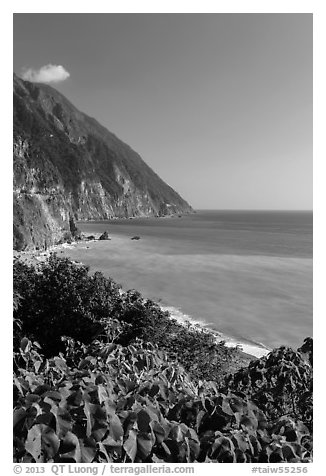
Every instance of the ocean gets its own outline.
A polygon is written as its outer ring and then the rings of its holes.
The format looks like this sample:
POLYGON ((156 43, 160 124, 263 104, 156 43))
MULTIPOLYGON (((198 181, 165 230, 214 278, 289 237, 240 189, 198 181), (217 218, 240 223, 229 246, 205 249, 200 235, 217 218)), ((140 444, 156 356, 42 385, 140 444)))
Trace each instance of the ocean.
POLYGON ((122 285, 123 289, 137 289, 147 298, 153 299, 177 317, 196 321, 221 333, 228 341, 254 347, 270 349, 283 344, 296 348, 302 344, 304 338, 312 335, 313 308, 312 303, 312 233, 313 217, 312 212, 300 211, 202 211, 180 217, 121 219, 105 221, 79 222, 78 226, 86 234, 98 234, 107 230, 112 240, 83 243, 64 251, 67 255, 90 266, 91 272, 99 270, 122 285), (135 235, 139 236, 140 240, 130 240, 135 235))

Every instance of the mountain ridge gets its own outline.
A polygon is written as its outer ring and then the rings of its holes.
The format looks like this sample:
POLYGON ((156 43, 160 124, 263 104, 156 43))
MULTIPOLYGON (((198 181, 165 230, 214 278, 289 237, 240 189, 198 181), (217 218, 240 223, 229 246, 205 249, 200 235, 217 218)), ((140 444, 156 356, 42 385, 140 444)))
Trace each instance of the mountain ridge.
POLYGON ((71 233, 75 220, 103 220, 115 217, 159 216, 193 212, 191 206, 156 174, 129 145, 122 141, 97 121, 80 111, 66 98, 51 86, 24 81, 14 74, 14 138, 13 142, 14 150, 14 250, 44 248, 65 240, 71 233))

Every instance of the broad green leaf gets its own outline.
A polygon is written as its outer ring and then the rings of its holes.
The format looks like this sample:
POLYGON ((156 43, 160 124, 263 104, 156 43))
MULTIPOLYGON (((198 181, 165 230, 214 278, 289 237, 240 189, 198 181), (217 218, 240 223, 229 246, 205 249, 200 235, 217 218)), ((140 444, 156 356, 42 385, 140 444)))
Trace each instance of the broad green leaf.
POLYGON ((169 437, 178 442, 180 442, 184 440, 184 435, 179 425, 176 425, 171 429, 169 437))
POLYGON ((129 431, 129 435, 123 446, 127 454, 133 463, 135 459, 137 452, 137 435, 136 431, 132 429, 132 430, 129 431))
POLYGON ((163 442, 162 441, 161 445, 167 455, 170 456, 171 454, 169 447, 163 442))
POLYGON ((153 453, 152 460, 154 463, 163 463, 166 461, 163 459, 158 458, 155 454, 154 455, 153 453))
POLYGON ((197 432, 199 428, 202 420, 203 418, 206 414, 207 413, 203 410, 200 410, 197 415, 196 420, 196 426, 197 432))
POLYGON ((286 460, 286 461, 290 461, 294 458, 297 458, 299 455, 296 454, 295 449, 292 445, 288 444, 287 445, 283 445, 282 448, 283 455, 286 460))
POLYGON ((158 385, 157 384, 153 384, 155 385, 152 385, 148 393, 151 397, 152 397, 158 393, 160 389, 158 385))
POLYGON ((93 462, 95 456, 97 451, 96 443, 93 438, 88 438, 82 439, 82 437, 79 441, 81 453, 81 462, 84 463, 89 463, 93 462))
POLYGON ((62 394, 60 392, 56 391, 47 391, 43 396, 44 398, 48 398, 52 400, 57 403, 59 403, 62 399, 62 394))
POLYGON ((159 386, 160 390, 160 394, 163 398, 165 400, 169 399, 168 398, 168 389, 167 385, 160 383, 159 386))
POLYGON ((20 343, 20 349, 24 352, 28 352, 30 350, 31 344, 31 343, 28 338, 24 337, 23 337, 20 343))
POLYGON ((255 430, 257 429, 258 425, 257 421, 255 417, 249 417, 245 415, 241 417, 240 424, 240 425, 248 429, 255 430))
POLYGON ((92 430, 92 436, 97 442, 102 440, 107 432, 108 428, 108 424, 106 421, 100 420, 96 420, 95 418, 94 423, 92 430))
POLYGON ((38 414, 35 420, 35 423, 38 424, 44 424, 50 427, 55 431, 56 425, 55 417, 52 412, 48 412, 46 413, 42 413, 38 414))
POLYGON ((25 419, 27 414, 25 409, 24 408, 14 409, 13 420, 13 426, 14 430, 16 426, 21 420, 25 419))
POLYGON ((104 385, 100 384, 97 387, 98 393, 98 397, 100 405, 101 404, 106 401, 109 397, 108 394, 107 389, 104 385))
POLYGON ((244 405, 244 403, 240 398, 233 396, 229 399, 229 404, 233 412, 238 412, 241 414, 243 413, 244 405))
POLYGON ((163 442, 166 437, 166 433, 162 425, 156 421, 151 421, 150 426, 152 429, 156 438, 156 442, 159 444, 163 442))
POLYGON ((248 448, 248 443, 246 439, 242 433, 238 432, 234 434, 233 433, 232 438, 231 438, 236 448, 238 448, 243 452, 245 452, 248 448))
POLYGON ((92 434, 93 428, 95 421, 100 422, 106 423, 107 417, 104 408, 103 408, 99 405, 90 403, 87 401, 85 401, 84 406, 84 412, 86 416, 87 420, 87 428, 86 433, 88 437, 92 434))
POLYGON ((39 395, 32 394, 28 394, 27 396, 26 394, 25 401, 26 403, 31 404, 38 402, 42 399, 41 398, 39 395))
POLYGON ((146 435, 142 434, 144 435, 138 435, 137 440, 137 445, 138 451, 140 455, 143 459, 146 459, 150 454, 152 450, 153 444, 153 440, 154 438, 150 435, 146 435))
POLYGON ((60 370, 64 372, 67 371, 68 368, 66 362, 62 359, 58 357, 54 357, 55 366, 60 370))
POLYGON ((189 428, 188 433, 189 437, 196 442, 200 443, 199 442, 199 439, 197 433, 191 428, 189 428))
POLYGON ((114 448, 118 448, 122 446, 122 441, 117 441, 110 436, 107 436, 101 443, 110 449, 114 448))
POLYGON ((55 433, 53 429, 43 424, 37 424, 32 427, 28 432, 27 438, 25 443, 26 451, 30 453, 33 457, 37 463, 41 463, 46 462, 50 459, 54 457, 58 451, 60 443, 59 439, 55 433))
POLYGON ((109 434, 115 441, 119 441, 123 438, 124 432, 123 427, 118 416, 114 414, 111 414, 109 418, 109 434))
POLYGON ((14 382, 17 388, 21 394, 22 395, 24 396, 26 391, 27 392, 30 389, 29 384, 24 378, 20 377, 14 377, 14 382))
POLYGON ((230 416, 232 416, 234 415, 234 411, 231 408, 229 402, 227 398, 223 398, 222 401, 222 411, 226 414, 230 416))
POLYGON ((81 463, 81 450, 79 440, 75 434, 69 431, 68 431, 65 436, 61 442, 60 449, 60 455, 65 457, 68 458, 72 458, 74 459, 76 463, 81 463))
POLYGON ((107 451, 105 446, 104 446, 103 442, 98 442, 99 456, 100 454, 101 459, 105 461, 106 462, 110 462, 114 461, 112 459, 109 455, 107 451))
POLYGON ((222 436, 216 439, 210 449, 210 456, 217 457, 222 454, 225 453, 230 452, 234 452, 234 446, 230 438, 229 438, 222 436))
POLYGON ((66 410, 60 407, 53 405, 51 410, 53 414, 54 414, 56 419, 57 427, 56 433, 60 439, 66 435, 66 433, 71 431, 73 426, 73 420, 69 412, 66 410))
POLYGON ((79 407, 83 399, 83 397, 82 393, 80 389, 76 389, 78 390, 72 390, 70 394, 67 398, 66 400, 68 404, 74 406, 79 407))
POLYGON ((142 409, 137 414, 137 422, 139 430, 146 433, 149 431, 149 423, 151 422, 151 418, 147 412, 146 410, 142 409))
POLYGON ((199 442, 187 437, 186 436, 185 441, 187 445, 187 462, 193 462, 198 456, 200 452, 200 446, 199 442))

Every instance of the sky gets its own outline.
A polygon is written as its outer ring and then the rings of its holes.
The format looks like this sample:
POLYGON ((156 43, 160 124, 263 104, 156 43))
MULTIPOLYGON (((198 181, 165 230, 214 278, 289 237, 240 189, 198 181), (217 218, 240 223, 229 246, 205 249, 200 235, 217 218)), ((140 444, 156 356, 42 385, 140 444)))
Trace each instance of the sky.
POLYGON ((14 72, 34 81, 46 81, 61 92, 79 109, 95 118, 138 152, 149 166, 196 209, 312 209, 312 14, 239 14, 204 13, 192 14, 14 14, 14 72))

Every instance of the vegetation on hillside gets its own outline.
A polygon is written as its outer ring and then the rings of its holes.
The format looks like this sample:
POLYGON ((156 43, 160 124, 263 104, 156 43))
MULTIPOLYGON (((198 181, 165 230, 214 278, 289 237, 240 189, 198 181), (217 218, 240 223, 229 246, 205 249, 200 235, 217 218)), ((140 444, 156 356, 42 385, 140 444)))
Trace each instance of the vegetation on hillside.
POLYGON ((188 213, 192 211, 191 207, 146 164, 136 152, 93 119, 77 110, 64 96, 48 85, 31 83, 14 76, 13 118, 14 148, 13 168, 14 172, 14 249, 19 250, 38 247, 44 248, 47 242, 54 245, 60 238, 60 231, 69 231, 67 216, 72 215, 81 219, 106 219, 110 216, 167 215, 174 213, 188 213))
POLYGON ((201 328, 190 325, 186 328, 170 317, 168 312, 164 311, 153 301, 144 299, 139 292, 132 290, 122 294, 120 287, 111 279, 106 278, 99 271, 90 276, 88 267, 81 264, 76 265, 67 258, 59 258, 54 252, 47 260, 36 267, 25 263, 18 259, 14 259, 14 289, 22 298, 14 317, 21 322, 20 338, 26 336, 40 343, 46 357, 53 356, 64 350, 61 336, 68 336, 85 344, 89 343, 104 332, 108 318, 115 319, 124 324, 117 341, 126 346, 137 338, 156 344, 172 358, 178 359, 194 379, 202 378, 220 381, 222 375, 228 373, 230 365, 237 366, 237 362, 242 362, 240 354, 237 350, 228 348, 222 343, 217 344, 214 336, 201 328))
POLYGON ((14 462, 270 462, 309 462, 312 457, 312 339, 307 339, 298 351, 283 347, 241 369, 241 353, 216 343, 213 335, 191 326, 185 327, 173 320, 154 303, 144 299, 135 290, 123 294, 118 285, 100 273, 89 275, 87 267, 53 255, 37 267, 30 266, 16 259, 14 263, 14 462))

